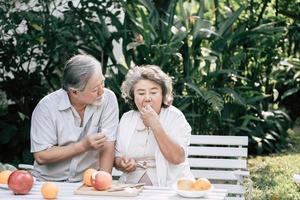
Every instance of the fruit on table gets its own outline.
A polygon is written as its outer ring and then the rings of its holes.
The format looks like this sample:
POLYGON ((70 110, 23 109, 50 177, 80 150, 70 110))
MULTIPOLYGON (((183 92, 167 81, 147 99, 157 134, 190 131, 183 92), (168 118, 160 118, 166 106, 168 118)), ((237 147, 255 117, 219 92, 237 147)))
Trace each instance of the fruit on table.
POLYGON ((5 171, 1 171, 0 174, 0 184, 7 184, 8 183, 8 179, 10 175, 12 172, 13 171, 7 170, 3 170, 5 171))
POLYGON ((177 181, 177 188, 180 190, 188 190, 186 191, 192 190, 193 186, 194 180, 186 179, 181 179, 177 181))
POLYGON ((197 180, 189 179, 181 179, 177 181, 177 187, 179 190, 192 191, 202 191, 210 189, 212 186, 212 185, 208 179, 204 178, 198 178, 197 180))
POLYGON ((87 186, 92 186, 91 177, 94 172, 97 172, 97 170, 92 168, 88 168, 90 169, 85 170, 83 174, 83 183, 87 186))
POLYGON ((193 184, 193 189, 199 191, 206 190, 210 189, 212 185, 211 184, 209 180, 205 178, 198 178, 193 184))
POLYGON ((93 173, 91 178, 92 186, 97 190, 105 190, 111 187, 112 183, 112 177, 110 173, 103 171, 98 171, 93 173))
POLYGON ((17 170, 13 172, 12 172, 9 177, 8 180, 8 185, 9 189, 13 191, 15 195, 16 194, 27 194, 31 190, 33 186, 34 180, 32 176, 28 171, 22 170, 17 170))
POLYGON ((41 192, 44 199, 54 199, 56 198, 59 191, 58 187, 53 183, 51 182, 47 182, 43 183, 43 184, 41 188, 41 192))

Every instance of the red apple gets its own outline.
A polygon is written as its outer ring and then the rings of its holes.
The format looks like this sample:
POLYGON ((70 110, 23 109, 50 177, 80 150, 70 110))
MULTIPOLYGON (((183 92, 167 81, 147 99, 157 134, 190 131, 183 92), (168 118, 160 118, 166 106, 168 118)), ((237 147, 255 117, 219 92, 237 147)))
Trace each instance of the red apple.
POLYGON ((14 194, 19 194, 23 195, 29 193, 33 186, 34 180, 32 176, 28 171, 22 170, 17 170, 13 172, 12 172, 8 179, 8 188, 14 192, 14 194))
POLYGON ((91 177, 92 186, 97 190, 105 190, 111 187, 112 183, 112 177, 110 173, 103 171, 96 171, 98 172, 94 172, 91 177))

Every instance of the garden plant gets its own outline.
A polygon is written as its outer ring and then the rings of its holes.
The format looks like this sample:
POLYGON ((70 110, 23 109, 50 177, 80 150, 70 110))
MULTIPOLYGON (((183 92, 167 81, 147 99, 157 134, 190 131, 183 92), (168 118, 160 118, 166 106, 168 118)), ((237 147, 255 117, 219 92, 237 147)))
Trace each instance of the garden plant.
MULTIPOLYGON (((15 165, 22 163, 32 163, 33 159, 30 150, 30 120, 33 109, 43 96, 60 87, 60 79, 64 63, 71 56, 79 52, 91 54, 102 63, 106 79, 106 86, 111 89, 120 97, 120 86, 128 69, 133 65, 156 64, 174 78, 174 103, 186 116, 193 129, 193 134, 238 135, 249 136, 249 153, 254 156, 286 152, 291 144, 290 131, 300 114, 299 100, 300 94, 300 28, 300 1, 276 0, 216 0, 212 1, 198 0, 80 0, 76 1, 58 0, 39 0, 35 1, 20 0, 18 1, 0 1, 0 8, 0 162, 15 165), (115 48, 118 42, 122 55, 116 55, 115 48)), ((125 112, 128 108, 121 98, 118 98, 121 113, 125 112)))

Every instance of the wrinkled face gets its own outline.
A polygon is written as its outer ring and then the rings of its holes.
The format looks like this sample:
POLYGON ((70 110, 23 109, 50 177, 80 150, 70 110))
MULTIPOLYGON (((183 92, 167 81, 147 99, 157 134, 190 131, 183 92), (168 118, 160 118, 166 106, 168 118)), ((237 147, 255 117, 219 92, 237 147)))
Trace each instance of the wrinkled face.
POLYGON ((87 83, 85 88, 84 91, 78 91, 78 99, 84 104, 98 104, 101 102, 102 96, 104 92, 104 78, 99 73, 95 73, 90 79, 87 83))
POLYGON ((162 94, 162 88, 156 83, 150 80, 139 80, 134 86, 134 100, 136 107, 137 105, 138 110, 140 110, 147 105, 149 105, 154 109, 157 114, 159 114, 161 109, 163 97, 162 94))

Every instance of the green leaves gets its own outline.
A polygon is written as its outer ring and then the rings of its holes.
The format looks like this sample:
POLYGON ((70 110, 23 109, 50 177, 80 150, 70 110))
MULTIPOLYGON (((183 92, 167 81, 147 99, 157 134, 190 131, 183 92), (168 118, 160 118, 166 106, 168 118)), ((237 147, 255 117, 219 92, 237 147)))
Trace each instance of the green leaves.
MULTIPOLYGON (((130 28, 124 43, 129 48, 124 52, 128 63, 144 64, 153 63, 158 65, 173 77, 175 85, 174 89, 175 97, 174 104, 184 111, 196 134, 214 134, 222 132, 222 134, 247 135, 251 138, 252 152, 261 153, 279 151, 287 145, 285 134, 289 126, 283 126, 282 121, 289 121, 277 115, 273 118, 264 118, 262 112, 267 111, 276 113, 270 109, 275 96, 280 97, 280 90, 275 94, 271 83, 272 79, 269 75, 278 60, 272 58, 279 56, 277 45, 285 31, 285 27, 271 20, 257 25, 251 21, 257 16, 248 16, 250 7, 240 4, 220 2, 216 5, 202 1, 172 1, 169 7, 162 12, 162 8, 153 6, 152 2, 144 0, 145 1, 123 2, 127 16, 124 23, 130 28), (133 36, 139 34, 143 36, 143 43, 136 42, 133 36)), ((292 95, 298 91, 294 90, 286 92, 287 96, 292 95)))
POLYGON ((298 91, 299 93, 300 89, 298 88, 292 88, 290 89, 289 89, 282 94, 281 99, 284 100, 285 98, 297 93, 298 91))
POLYGON ((230 32, 229 29, 232 28, 233 24, 237 21, 240 15, 243 11, 245 8, 242 6, 240 7, 234 12, 225 20, 222 23, 220 27, 217 31, 218 35, 222 35, 222 36, 227 34, 227 32, 230 32))
MULTIPOLYGON (((296 14, 284 12, 284 8, 292 11, 297 9, 279 2, 276 6, 270 1, 263 10, 259 1, 197 1, 173 0, 161 1, 139 0, 126 1, 122 0, 101 1, 97 0, 81 0, 75 5, 70 0, 62 12, 57 8, 62 2, 41 1, 37 2, 39 10, 29 8, 15 11, 12 2, 0 3, 0 24, 1 28, 0 57, 0 88, 4 95, 0 111, 1 121, 7 129, 3 141, 11 141, 10 137, 28 138, 31 112, 37 103, 45 94, 60 87, 60 79, 64 63, 70 56, 79 52, 84 52, 92 55, 101 61, 106 78, 106 86, 115 92, 119 101, 120 115, 129 108, 121 98, 120 86, 129 67, 133 65, 152 64, 158 65, 174 79, 174 104, 182 110, 193 128, 194 134, 249 135, 252 153, 268 153, 281 150, 286 147, 288 142, 286 132, 291 126, 288 116, 275 110, 284 105, 294 120, 298 115, 300 65, 299 58, 299 25, 291 19, 297 19, 296 14), (118 50, 125 55, 116 55, 113 50, 115 41, 122 42, 122 49, 118 50), (19 27, 21 23, 25 26, 21 32, 19 27), (287 16, 275 15, 277 11, 287 16), (13 121, 16 126, 9 126, 13 121), (60 16, 53 14, 58 12, 60 16)), ((18 156, 28 158, 28 148, 18 149, 18 156), (21 156, 20 151, 26 152, 21 156)), ((24 144, 28 145, 26 138, 24 144)))
POLYGON ((1 133, 1 140, 0 142, 3 146, 3 144, 7 144, 8 143, 14 138, 15 134, 17 134, 17 127, 13 125, 3 122, 0 121, 1 133))
POLYGON ((194 84, 190 83, 186 83, 187 86, 192 89, 206 102, 207 102, 208 105, 211 106, 212 110, 219 113, 221 112, 224 106, 224 102, 220 94, 212 90, 207 91, 202 89, 196 88, 198 87, 194 84))

